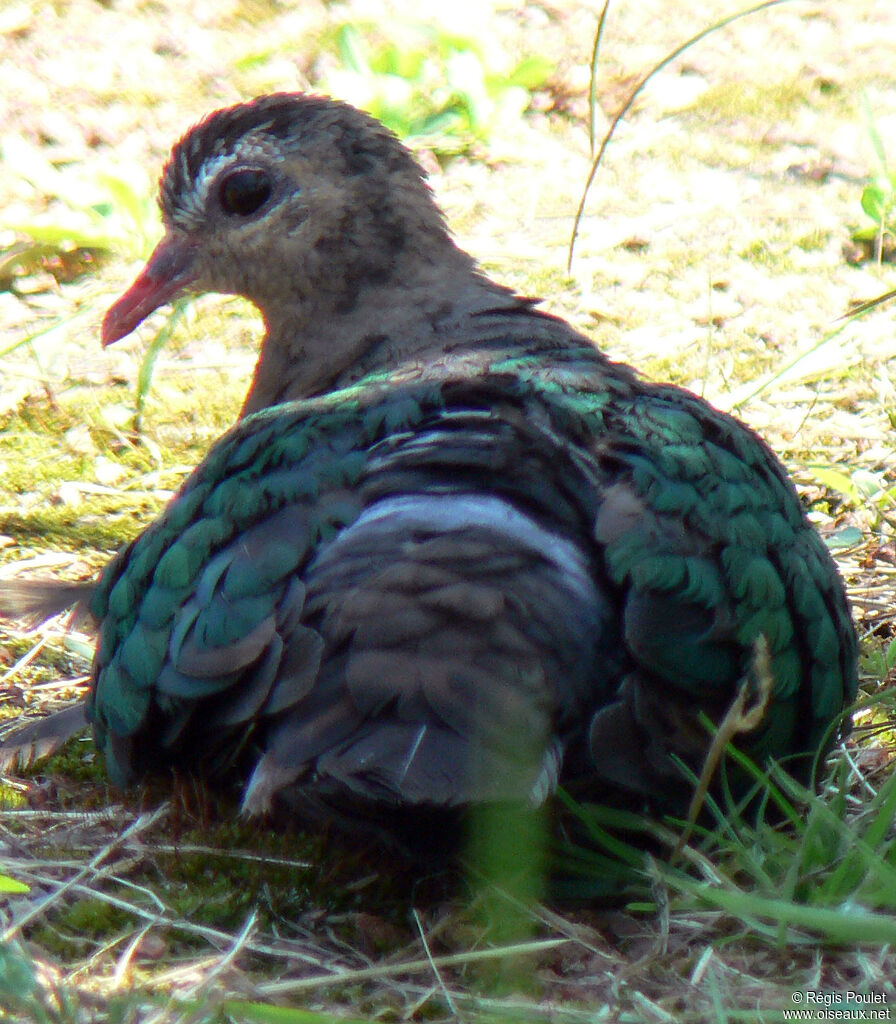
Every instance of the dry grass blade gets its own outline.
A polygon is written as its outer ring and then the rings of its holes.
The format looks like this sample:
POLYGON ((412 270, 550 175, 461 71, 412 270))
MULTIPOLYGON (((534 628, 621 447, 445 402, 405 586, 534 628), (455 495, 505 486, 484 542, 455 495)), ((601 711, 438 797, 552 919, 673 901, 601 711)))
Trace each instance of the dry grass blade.
MULTIPOLYGON (((567 273, 571 272, 575 246, 588 194, 607 148, 618 126, 628 113, 637 98, 651 79, 693 46, 708 36, 738 20, 772 7, 791 2, 791 0, 766 0, 764 2, 734 14, 702 30, 672 51, 640 79, 612 120, 592 163, 573 222, 567 257, 567 273)), ((606 7, 601 16, 598 31, 598 43, 603 30, 603 22, 606 12, 606 7)), ((596 51, 592 61, 592 69, 596 68, 597 60, 596 51)))
POLYGON ((44 914, 68 892, 95 873, 96 868, 117 849, 128 841, 133 836, 150 827, 169 811, 166 804, 149 813, 143 814, 126 829, 121 835, 117 836, 95 855, 90 862, 69 879, 60 885, 46 897, 10 923, 0 937, 0 941, 8 942, 15 938, 27 924, 44 914))
POLYGON ((673 863, 688 842, 721 759, 728 744, 737 734, 755 729, 763 719, 772 694, 774 681, 766 638, 760 635, 754 643, 752 671, 755 675, 755 681, 748 677, 743 680, 735 698, 716 731, 704 761, 686 816, 687 826, 680 837, 672 856, 673 863), (753 698, 753 703, 748 707, 746 702, 753 698))
POLYGON ((593 158, 595 153, 597 110, 597 69, 603 35, 611 0, 606 0, 601 10, 595 35, 590 67, 589 106, 589 135, 590 151, 593 158))
POLYGON ((844 314, 838 319, 845 320, 850 320, 859 317, 884 304, 896 297, 896 289, 892 289, 873 299, 858 304, 850 308, 848 312, 844 314))
POLYGON ((284 994, 301 992, 324 988, 334 984, 341 985, 413 974, 453 967, 463 967, 478 963, 498 961, 509 957, 544 953, 558 949, 572 941, 564 938, 519 943, 487 950, 472 950, 467 952, 436 957, 427 957, 406 962, 382 964, 368 968, 349 970, 334 969, 330 974, 271 983, 259 986, 259 992, 268 997, 284 994))
POLYGON ((247 919, 242 929, 237 935, 230 946, 219 959, 186 994, 186 999, 195 999, 203 993, 208 993, 215 982, 235 961, 238 955, 250 945, 250 939, 256 928, 258 912, 254 909, 247 919))
POLYGON ((426 956, 431 965, 440 990, 443 994, 451 1013, 458 1018, 458 1010, 456 1005, 441 973, 438 966, 435 962, 417 908, 413 908, 412 913, 426 956))

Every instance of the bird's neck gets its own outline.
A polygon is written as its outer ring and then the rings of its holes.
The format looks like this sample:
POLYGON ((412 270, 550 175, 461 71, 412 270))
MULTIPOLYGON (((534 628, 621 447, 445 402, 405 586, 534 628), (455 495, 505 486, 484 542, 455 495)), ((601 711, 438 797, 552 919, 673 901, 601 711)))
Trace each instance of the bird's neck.
POLYGON ((357 380, 367 373, 418 360, 422 366, 445 353, 459 351, 475 337, 476 315, 491 310, 510 309, 528 304, 477 271, 473 259, 457 248, 438 264, 418 261, 390 280, 361 287, 351 308, 340 310, 324 302, 318 309, 305 298, 292 306, 282 301, 272 308, 261 308, 267 329, 251 387, 241 412, 241 417, 280 402, 313 396, 357 380))

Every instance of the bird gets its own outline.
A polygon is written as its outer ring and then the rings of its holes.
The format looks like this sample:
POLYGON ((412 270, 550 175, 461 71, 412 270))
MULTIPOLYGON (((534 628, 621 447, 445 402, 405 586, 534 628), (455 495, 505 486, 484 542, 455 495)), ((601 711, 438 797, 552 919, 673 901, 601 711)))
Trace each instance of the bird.
POLYGON ((158 186, 164 234, 142 271, 102 321, 102 344, 120 341, 157 309, 185 294, 241 294, 260 310, 265 330, 251 384, 236 423, 217 440, 159 517, 110 561, 98 580, 35 591, 0 591, 0 607, 59 607, 78 599, 95 619, 98 637, 85 713, 113 784, 124 787, 172 766, 209 778, 236 778, 243 810, 254 816, 282 813, 345 827, 504 803, 542 807, 561 786, 590 800, 620 802, 656 813, 681 813, 720 723, 744 693, 759 709, 735 745, 758 764, 777 758, 808 779, 814 762, 846 729, 857 686, 857 642, 843 583, 780 461, 755 431, 684 388, 648 380, 609 356, 567 322, 489 278, 453 238, 418 161, 394 134, 369 114, 323 95, 277 92, 210 113, 174 145, 158 186))

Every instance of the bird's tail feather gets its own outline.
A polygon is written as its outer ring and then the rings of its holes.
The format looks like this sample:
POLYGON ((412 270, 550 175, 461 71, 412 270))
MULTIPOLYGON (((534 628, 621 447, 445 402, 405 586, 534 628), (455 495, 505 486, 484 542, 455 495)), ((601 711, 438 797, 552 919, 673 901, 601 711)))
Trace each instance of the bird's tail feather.
POLYGON ((49 579, 36 579, 24 580, 11 579, 0 581, 0 618, 40 622, 73 608, 79 616, 89 617, 89 604, 95 589, 95 581, 72 582, 49 579))
POLYGON ((30 723, 22 728, 10 731, 0 743, 0 774, 18 767, 26 767, 38 759, 53 753, 77 733, 87 726, 84 699, 76 703, 30 723))

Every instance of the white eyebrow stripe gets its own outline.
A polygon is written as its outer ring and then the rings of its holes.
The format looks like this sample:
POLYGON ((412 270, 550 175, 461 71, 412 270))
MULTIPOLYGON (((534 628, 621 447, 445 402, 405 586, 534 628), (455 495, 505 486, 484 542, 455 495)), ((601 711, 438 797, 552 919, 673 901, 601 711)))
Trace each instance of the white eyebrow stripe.
POLYGON ((245 138, 233 149, 208 156, 201 164, 195 176, 190 175, 188 157, 185 151, 181 155, 181 169, 184 180, 192 182, 188 192, 178 194, 172 219, 180 227, 186 230, 195 229, 204 219, 212 186, 226 169, 261 162, 269 162, 274 154, 259 140, 245 138))
MULTIPOLYGON (((192 182, 192 186, 187 193, 178 196, 178 205, 173 218, 181 227, 188 228, 194 226, 194 222, 201 220, 208 200, 208 194, 213 181, 216 180, 222 169, 242 162, 243 158, 240 153, 229 152, 210 157, 204 161, 192 182)), ((185 176, 186 178, 186 156, 183 157, 185 176)))

